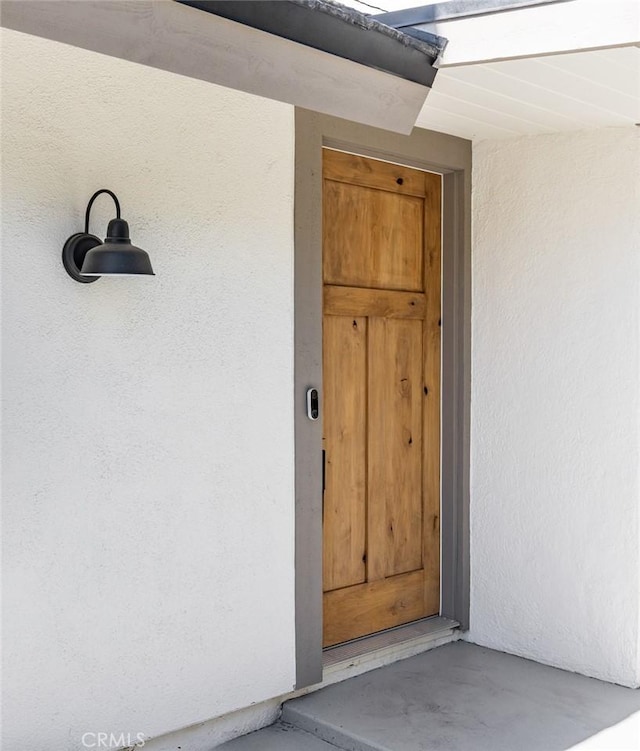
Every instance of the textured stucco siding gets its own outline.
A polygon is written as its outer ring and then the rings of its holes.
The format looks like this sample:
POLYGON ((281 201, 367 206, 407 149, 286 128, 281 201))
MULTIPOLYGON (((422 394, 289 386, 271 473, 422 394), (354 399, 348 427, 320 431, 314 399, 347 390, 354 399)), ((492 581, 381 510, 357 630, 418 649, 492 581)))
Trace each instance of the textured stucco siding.
POLYGON ((484 142, 474 146, 474 180, 471 559, 471 641, 625 685, 638 685, 639 542, 640 242, 640 129, 622 128, 484 142))
MULTIPOLYGON (((31 751, 80 751, 83 733, 108 732, 156 736, 282 695, 294 683, 293 312, 293 110, 291 106, 13 32, 2 32, 3 547, 4 551, 5 745, 31 751), (59 258, 64 238, 81 229, 86 201, 101 186, 117 191, 135 243, 150 251, 156 278, 108 280, 80 286, 66 275, 59 258)), ((640 381, 639 129, 612 129, 478 144, 474 150, 473 350, 472 364, 471 641, 631 686, 640 683, 639 433, 640 381)), ((113 209, 104 196, 95 204, 91 229, 101 235, 113 209)))
MULTIPOLYGON (((154 736, 290 691, 294 683, 293 384, 293 107, 15 32, 2 32, 3 379, 4 627, 5 748, 35 751, 77 751, 85 731, 154 736), (68 278, 59 259, 65 237, 82 229, 86 200, 101 186, 117 192, 134 241, 150 253, 156 278, 111 279, 84 286, 68 278)), ((114 208, 106 196, 95 203, 90 230, 103 235, 114 208)))

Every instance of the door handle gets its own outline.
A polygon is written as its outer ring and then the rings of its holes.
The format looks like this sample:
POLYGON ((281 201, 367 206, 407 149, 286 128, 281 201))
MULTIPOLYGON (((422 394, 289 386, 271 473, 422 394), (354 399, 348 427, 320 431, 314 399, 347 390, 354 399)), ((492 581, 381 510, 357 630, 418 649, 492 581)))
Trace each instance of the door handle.
POLYGON ((324 494, 326 486, 326 451, 322 449, 322 493, 324 494))

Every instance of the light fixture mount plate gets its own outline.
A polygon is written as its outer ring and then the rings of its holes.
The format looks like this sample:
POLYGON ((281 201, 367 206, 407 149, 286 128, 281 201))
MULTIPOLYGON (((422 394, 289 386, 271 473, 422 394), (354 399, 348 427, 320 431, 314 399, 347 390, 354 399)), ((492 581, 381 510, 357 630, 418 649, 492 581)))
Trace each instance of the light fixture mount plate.
POLYGON ((100 279, 100 276, 84 276, 79 273, 81 269, 86 255, 88 251, 97 246, 103 243, 98 237, 84 232, 80 232, 75 234, 68 238, 63 247, 62 254, 63 265, 70 276, 76 281, 82 283, 91 283, 100 279))

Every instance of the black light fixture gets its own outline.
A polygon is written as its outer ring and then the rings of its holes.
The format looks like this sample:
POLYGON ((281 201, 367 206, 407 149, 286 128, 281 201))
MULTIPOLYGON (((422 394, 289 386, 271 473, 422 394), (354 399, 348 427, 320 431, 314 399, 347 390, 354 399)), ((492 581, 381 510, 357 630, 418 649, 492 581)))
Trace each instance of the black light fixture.
POLYGON ((96 281, 102 276, 154 275, 148 253, 130 243, 128 223, 120 217, 120 203, 112 191, 103 188, 94 193, 87 206, 84 232, 74 234, 65 241, 62 253, 63 265, 73 279, 82 283, 90 283, 96 281), (116 217, 108 223, 107 236, 103 244, 97 236, 89 234, 89 224, 91 207, 96 198, 103 193, 110 195, 116 206, 116 217))

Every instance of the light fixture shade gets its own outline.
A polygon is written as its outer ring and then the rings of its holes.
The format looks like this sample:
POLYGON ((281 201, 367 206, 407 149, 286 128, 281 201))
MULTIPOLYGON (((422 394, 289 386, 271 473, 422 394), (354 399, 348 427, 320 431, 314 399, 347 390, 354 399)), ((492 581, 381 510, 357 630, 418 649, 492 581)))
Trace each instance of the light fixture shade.
POLYGON ((154 275, 149 256, 144 250, 132 245, 130 241, 128 224, 125 220, 119 218, 109 221, 107 236, 104 242, 90 249, 86 254, 79 274, 84 277, 90 276, 94 277, 114 275, 154 275))

